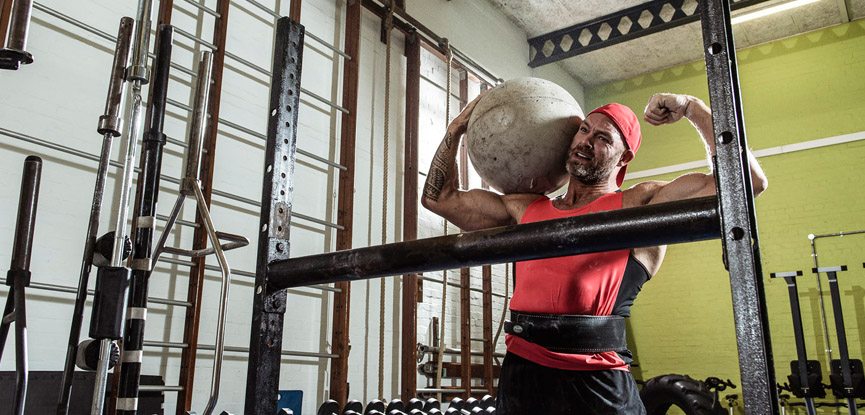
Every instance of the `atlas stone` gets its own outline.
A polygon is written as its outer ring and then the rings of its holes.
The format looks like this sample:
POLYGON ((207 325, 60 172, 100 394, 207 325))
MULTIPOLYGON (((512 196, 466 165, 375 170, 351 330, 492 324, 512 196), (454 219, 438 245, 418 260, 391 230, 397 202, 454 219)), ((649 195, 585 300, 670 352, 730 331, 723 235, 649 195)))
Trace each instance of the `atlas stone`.
POLYGON ((470 118, 466 135, 468 154, 476 171, 491 187, 503 193, 527 193, 548 194, 563 186, 567 181, 568 176, 565 165, 568 147, 579 126, 579 122, 584 116, 583 110, 572 96, 564 89, 555 83, 541 79, 528 77, 509 80, 491 90, 480 99, 470 118))

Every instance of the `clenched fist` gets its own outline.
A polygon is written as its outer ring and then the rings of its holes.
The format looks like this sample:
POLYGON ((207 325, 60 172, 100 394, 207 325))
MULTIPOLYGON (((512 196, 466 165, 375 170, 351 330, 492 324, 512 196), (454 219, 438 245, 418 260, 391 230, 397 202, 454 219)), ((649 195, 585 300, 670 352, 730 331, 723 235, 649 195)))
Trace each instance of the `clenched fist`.
POLYGON ((644 112, 644 119, 651 124, 655 126, 674 123, 684 117, 688 117, 690 104, 698 99, 692 96, 680 94, 659 93, 652 96, 648 102, 644 112))

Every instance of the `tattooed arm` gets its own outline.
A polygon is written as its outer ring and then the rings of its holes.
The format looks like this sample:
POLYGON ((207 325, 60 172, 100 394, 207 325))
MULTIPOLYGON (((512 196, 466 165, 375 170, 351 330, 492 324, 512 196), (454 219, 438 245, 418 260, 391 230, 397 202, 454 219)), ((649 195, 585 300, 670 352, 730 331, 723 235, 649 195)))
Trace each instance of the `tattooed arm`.
POLYGON ((490 191, 479 189, 459 190, 459 176, 456 160, 460 138, 465 133, 470 115, 478 99, 476 99, 464 108, 448 127, 446 133, 433 158, 423 190, 422 205, 431 211, 440 215, 464 230, 474 230, 511 224, 522 215, 524 200, 537 198, 537 195, 500 195, 490 191))

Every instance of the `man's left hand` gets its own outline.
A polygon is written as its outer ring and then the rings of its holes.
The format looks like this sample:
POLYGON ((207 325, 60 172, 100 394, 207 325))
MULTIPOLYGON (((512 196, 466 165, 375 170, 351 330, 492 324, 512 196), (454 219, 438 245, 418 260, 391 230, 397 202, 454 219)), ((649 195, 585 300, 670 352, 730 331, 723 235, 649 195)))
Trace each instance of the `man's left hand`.
POLYGON ((644 120, 655 126, 674 123, 683 117, 687 117, 690 103, 693 98, 692 96, 679 94, 660 93, 652 96, 647 105, 644 112, 644 120))

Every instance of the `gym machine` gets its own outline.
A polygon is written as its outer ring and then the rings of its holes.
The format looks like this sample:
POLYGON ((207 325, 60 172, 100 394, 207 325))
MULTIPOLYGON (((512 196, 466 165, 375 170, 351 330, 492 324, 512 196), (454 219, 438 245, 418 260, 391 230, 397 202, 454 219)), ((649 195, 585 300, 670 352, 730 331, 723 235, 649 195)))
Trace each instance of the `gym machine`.
POLYGON ((804 399, 807 415, 816 415, 816 407, 813 399, 825 397, 825 391, 822 384, 822 370, 819 360, 808 360, 805 342, 796 278, 803 275, 802 271, 797 270, 792 272, 777 272, 769 274, 771 278, 782 278, 787 282, 797 356, 797 360, 791 361, 791 373, 788 377, 789 389, 794 396, 804 399))
POLYGON ((858 411, 855 399, 865 399, 865 376, 863 376, 863 365, 861 359, 850 359, 841 304, 841 296, 838 281, 838 273, 848 269, 845 265, 831 267, 819 267, 811 269, 814 274, 826 273, 828 279, 833 310, 840 359, 832 359, 830 363, 830 386, 834 395, 840 399, 846 399, 849 415, 857 415, 858 411))
POLYGON ((799 306, 799 291, 796 281, 796 277, 802 277, 802 271, 792 271, 790 272, 774 272, 768 275, 772 278, 783 278, 787 283, 787 290, 790 297, 790 309, 793 319, 793 336, 796 343, 796 355, 797 359, 790 362, 790 375, 786 375, 789 384, 778 389, 788 389, 798 398, 805 399, 805 411, 810 415, 817 415, 817 409, 813 399, 826 397, 826 392, 823 386, 823 374, 819 360, 808 360, 808 354, 805 348, 805 335, 802 326, 802 312, 799 306))
MULTIPOLYGON (((771 273, 771 278, 783 278, 787 282, 793 320, 794 335, 797 352, 797 360, 791 361, 791 374, 787 376, 789 384, 779 385, 780 390, 789 390, 796 397, 803 398, 806 411, 809 415, 816 415, 816 408, 821 406, 840 407, 847 407, 849 415, 858 414, 858 406, 854 400, 865 398, 865 376, 863 376, 862 361, 858 359, 850 359, 841 304, 840 290, 838 284, 838 273, 847 270, 846 265, 832 267, 816 267, 811 270, 816 274, 826 273, 828 278, 840 358, 830 360, 830 385, 823 385, 822 369, 819 360, 807 360, 796 278, 803 275, 801 271, 771 273), (836 398, 846 400, 846 403, 815 403, 815 398, 826 398, 825 388, 830 388, 836 398)), ((786 403, 787 406, 798 405, 786 403)))
POLYGON ((0 0, 0 69, 16 70, 22 65, 33 63, 33 55, 26 51, 26 47, 32 9, 32 0, 0 0))
POLYGON ((10 268, 7 274, 6 283, 10 288, 0 327, 0 359, 1 361, 10 325, 15 322, 16 381, 14 411, 14 415, 24 415, 28 382, 28 364, 25 296, 25 289, 30 283, 30 265, 41 176, 42 160, 34 155, 25 158, 10 268))

